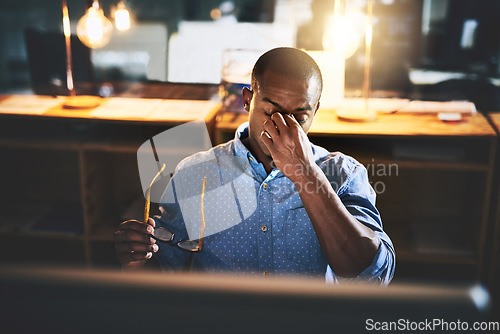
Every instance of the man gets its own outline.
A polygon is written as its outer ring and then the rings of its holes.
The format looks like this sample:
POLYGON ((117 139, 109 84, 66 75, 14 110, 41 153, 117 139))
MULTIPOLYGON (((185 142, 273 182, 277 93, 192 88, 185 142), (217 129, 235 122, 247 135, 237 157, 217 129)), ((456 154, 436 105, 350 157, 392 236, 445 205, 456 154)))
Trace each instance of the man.
POLYGON ((254 274, 299 274, 326 277, 327 281, 342 279, 358 279, 388 284, 393 277, 395 262, 395 254, 391 241, 382 229, 380 216, 375 206, 375 194, 368 181, 366 169, 352 158, 339 153, 331 153, 310 143, 306 135, 318 110, 322 86, 321 72, 312 58, 304 52, 294 48, 277 48, 267 52, 260 57, 253 69, 251 89, 244 88, 242 92, 244 107, 249 113, 249 121, 238 128, 235 139, 204 152, 191 156, 180 163, 163 197, 161 204, 162 218, 149 219, 149 225, 134 220, 122 223, 115 237, 118 257, 125 269, 139 269, 154 253, 164 269, 180 269, 187 263, 199 270, 220 271, 231 270, 254 274), (198 239, 194 233, 198 228, 189 227, 188 221, 200 220, 199 203, 203 207, 201 215, 218 217, 205 226, 225 225, 202 239, 205 248, 193 255, 175 246, 178 241, 184 239, 198 239), (206 202, 209 192, 199 200, 200 191, 182 194, 186 189, 199 188, 203 176, 212 182, 208 189, 227 189, 216 197, 218 201, 206 202), (162 226, 175 233, 174 242, 164 243, 150 237, 155 226, 162 226), (224 198, 234 197, 237 209, 232 211, 224 198), (229 163, 224 162, 229 158, 235 158, 229 163))

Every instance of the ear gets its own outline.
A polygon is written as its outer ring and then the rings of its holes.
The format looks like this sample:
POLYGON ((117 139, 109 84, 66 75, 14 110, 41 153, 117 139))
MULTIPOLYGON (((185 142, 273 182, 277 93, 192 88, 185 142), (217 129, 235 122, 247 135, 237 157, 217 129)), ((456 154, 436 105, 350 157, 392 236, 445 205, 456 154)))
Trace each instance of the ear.
POLYGON ((251 90, 247 87, 243 87, 242 90, 242 97, 244 109, 248 112, 249 112, 250 107, 250 103, 252 99, 253 95, 253 91, 251 90))
POLYGON ((314 117, 316 113, 319 109, 320 107, 320 102, 318 101, 316 108, 314 112, 314 117))

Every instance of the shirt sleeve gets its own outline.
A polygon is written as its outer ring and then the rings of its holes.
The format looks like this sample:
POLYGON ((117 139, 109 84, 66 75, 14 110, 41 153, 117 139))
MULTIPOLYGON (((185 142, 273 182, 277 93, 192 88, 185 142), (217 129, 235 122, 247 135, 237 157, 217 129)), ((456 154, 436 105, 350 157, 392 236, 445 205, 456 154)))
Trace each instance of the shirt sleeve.
MULTIPOLYGON (((373 230, 379 239, 379 247, 369 267, 356 277, 348 279, 337 277, 340 282, 347 280, 350 281, 356 280, 378 283, 382 285, 387 285, 393 278, 395 267, 395 252, 392 242, 387 234, 383 230, 380 214, 375 205, 376 195, 369 182, 367 172, 364 166, 351 158, 346 166, 348 170, 346 179, 337 191, 339 197, 348 211, 362 224, 373 230)), ((327 281, 332 281, 334 274, 329 266, 327 269, 327 281)))

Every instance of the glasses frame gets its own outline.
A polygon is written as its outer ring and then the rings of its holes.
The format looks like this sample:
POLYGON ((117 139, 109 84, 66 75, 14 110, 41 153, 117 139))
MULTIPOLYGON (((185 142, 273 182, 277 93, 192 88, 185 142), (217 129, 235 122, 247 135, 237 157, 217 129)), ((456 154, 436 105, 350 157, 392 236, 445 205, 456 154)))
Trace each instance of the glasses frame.
POLYGON ((203 246, 200 247, 200 241, 185 239, 175 242, 173 241, 175 234, 167 229, 163 227, 155 227, 153 233, 150 235, 156 240, 167 243, 172 246, 176 247, 182 250, 189 252, 199 252, 202 250, 203 246), (197 243, 193 246, 189 245, 191 243, 197 243), (168 237, 163 234, 171 235, 168 237))
MULTIPOLYGON (((200 236, 199 241, 194 240, 184 239, 177 242, 173 241, 175 234, 166 228, 164 227, 154 227, 153 232, 150 236, 156 240, 161 241, 185 251, 193 253, 199 252, 203 249, 204 241, 205 220, 204 213, 204 196, 206 185, 206 177, 204 177, 202 185, 201 198, 201 213, 200 236), (163 235, 167 233, 167 237, 163 235), (191 244, 196 243, 196 246, 191 244)), ((149 215, 151 203, 150 196, 152 186, 156 180, 163 172, 166 166, 164 163, 161 168, 150 183, 146 193, 146 199, 144 213, 144 222, 148 224, 149 215)))

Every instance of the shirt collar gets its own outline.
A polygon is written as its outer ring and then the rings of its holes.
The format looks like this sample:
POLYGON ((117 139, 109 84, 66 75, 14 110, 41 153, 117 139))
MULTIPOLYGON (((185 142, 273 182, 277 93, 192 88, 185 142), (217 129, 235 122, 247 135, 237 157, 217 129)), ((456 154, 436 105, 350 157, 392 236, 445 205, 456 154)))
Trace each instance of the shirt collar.
POLYGON ((234 140, 235 142, 235 152, 236 156, 243 157, 247 158, 249 162, 253 165, 258 165, 259 163, 253 155, 243 143, 242 140, 248 138, 249 134, 249 126, 247 121, 238 127, 236 131, 234 140))
POLYGON ((250 154, 251 155, 250 151, 249 151, 243 143, 242 140, 248 138, 249 133, 248 122, 245 122, 238 127, 236 131, 234 140, 235 144, 235 152, 236 156, 246 157, 250 154))
POLYGON ((265 179, 266 177, 266 173, 264 168, 262 164, 258 162, 256 158, 253 155, 243 143, 242 140, 248 138, 249 132, 249 125, 247 121, 238 127, 235 134, 234 142, 235 156, 240 157, 245 161, 244 165, 244 169, 247 169, 247 162, 255 172, 260 178, 265 179))

